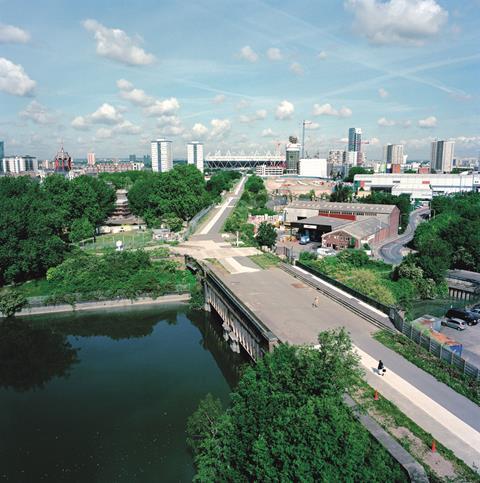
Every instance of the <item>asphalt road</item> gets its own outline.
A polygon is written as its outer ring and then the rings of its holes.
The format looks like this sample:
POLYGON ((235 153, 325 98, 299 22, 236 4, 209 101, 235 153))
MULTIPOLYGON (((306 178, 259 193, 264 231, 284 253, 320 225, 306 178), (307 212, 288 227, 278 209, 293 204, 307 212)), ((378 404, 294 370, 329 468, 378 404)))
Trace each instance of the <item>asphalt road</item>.
POLYGON ((412 212, 410 216, 409 223, 404 233, 393 240, 388 242, 376 249, 377 254, 382 258, 384 262, 395 265, 401 263, 403 256, 401 252, 405 245, 412 240, 417 226, 422 220, 422 215, 429 214, 429 208, 423 207, 412 212))

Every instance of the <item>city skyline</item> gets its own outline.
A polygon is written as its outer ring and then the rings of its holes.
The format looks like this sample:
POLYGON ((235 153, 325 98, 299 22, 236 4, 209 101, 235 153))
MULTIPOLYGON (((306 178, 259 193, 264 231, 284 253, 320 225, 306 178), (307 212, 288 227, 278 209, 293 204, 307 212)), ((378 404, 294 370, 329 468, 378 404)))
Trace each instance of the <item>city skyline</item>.
POLYGON ((149 1, 110 8, 108 2, 88 2, 63 9, 51 0, 38 5, 20 1, 14 5, 3 2, 0 23, 0 104, 0 140, 5 140, 5 154, 30 154, 51 159, 61 143, 78 159, 93 151, 99 156, 127 157, 128 153, 149 153, 150 140, 165 137, 173 141, 174 158, 185 158, 187 141, 202 141, 206 152, 218 150, 274 151, 277 142, 287 143, 289 135, 300 136, 302 119, 307 119, 306 152, 326 154, 329 149, 344 149, 349 127, 361 127, 367 157, 381 159, 383 144, 403 144, 410 159, 429 159, 431 142, 437 139, 454 139, 456 155, 478 157, 480 146, 477 79, 479 70, 478 36, 478 1, 463 2, 424 0, 351 0, 337 5, 282 2, 278 8, 259 1, 227 6, 220 2, 200 2, 186 7, 169 1, 161 6, 149 1), (422 6, 424 14, 421 18, 414 14, 422 6))

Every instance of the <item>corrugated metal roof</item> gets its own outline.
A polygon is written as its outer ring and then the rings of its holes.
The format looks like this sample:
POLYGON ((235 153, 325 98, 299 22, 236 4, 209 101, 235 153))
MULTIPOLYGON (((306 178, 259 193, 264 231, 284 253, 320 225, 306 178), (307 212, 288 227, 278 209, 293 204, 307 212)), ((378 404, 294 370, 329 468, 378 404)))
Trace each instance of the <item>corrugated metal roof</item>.
POLYGON ((397 207, 394 205, 374 204, 358 203, 346 203, 322 201, 295 201, 288 204, 286 208, 303 209, 316 209, 321 210, 344 211, 358 212, 379 213, 390 213, 397 207))
POLYGON ((351 221, 325 216, 318 215, 300 220, 290 222, 296 224, 319 225, 324 225, 331 226, 332 230, 351 223, 351 221))
POLYGON ((361 220, 350 223, 331 232, 329 234, 333 234, 338 231, 344 232, 358 239, 362 239, 371 235, 373 235, 382 229, 383 229, 389 226, 376 218, 366 218, 361 220))

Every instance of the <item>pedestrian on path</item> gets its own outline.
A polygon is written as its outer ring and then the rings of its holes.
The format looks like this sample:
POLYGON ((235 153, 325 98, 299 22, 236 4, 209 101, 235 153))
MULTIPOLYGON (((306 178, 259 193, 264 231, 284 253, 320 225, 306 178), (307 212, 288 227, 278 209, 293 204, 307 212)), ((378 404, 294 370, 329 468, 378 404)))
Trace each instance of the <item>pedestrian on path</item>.
POLYGON ((379 359, 378 368, 377 366, 378 374, 384 376, 386 371, 385 366, 384 368, 384 364, 381 359, 380 361, 379 359))
POLYGON ((312 307, 317 308, 318 308, 319 301, 319 297, 317 296, 316 296, 312 304, 312 307))

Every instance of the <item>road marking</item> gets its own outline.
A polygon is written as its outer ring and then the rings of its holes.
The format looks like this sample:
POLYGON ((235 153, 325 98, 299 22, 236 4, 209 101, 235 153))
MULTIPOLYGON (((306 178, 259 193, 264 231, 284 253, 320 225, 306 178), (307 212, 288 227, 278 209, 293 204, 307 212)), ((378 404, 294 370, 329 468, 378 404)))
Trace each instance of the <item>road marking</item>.
POLYGON ((230 203, 233 199, 233 197, 229 197, 224 203, 219 210, 206 226, 204 227, 200 233, 200 235, 207 235, 213 227, 215 224, 220 218, 224 212, 229 206, 230 203))
POLYGON ((316 276, 312 275, 312 278, 321 283, 325 285, 331 289, 336 291, 341 294, 350 299, 351 299, 355 298, 342 290, 327 282, 316 276))
POLYGON ((383 312, 360 300, 356 299, 360 305, 361 305, 382 316, 385 318, 388 318, 388 316, 383 312))
POLYGON ((233 269, 235 271, 231 273, 237 273, 256 272, 260 270, 250 267, 245 266, 239 263, 235 258, 231 257, 227 257, 222 260, 225 260, 233 269))
MULTIPOLYGON (((480 433, 456 416, 388 368, 385 378, 380 376, 382 383, 385 383, 408 399, 412 404, 428 414, 431 418, 435 419, 438 423, 464 442, 478 454, 478 448, 480 448, 480 433)), ((371 373, 373 368, 377 368, 378 361, 357 347, 353 346, 360 356, 362 365, 371 373)))

